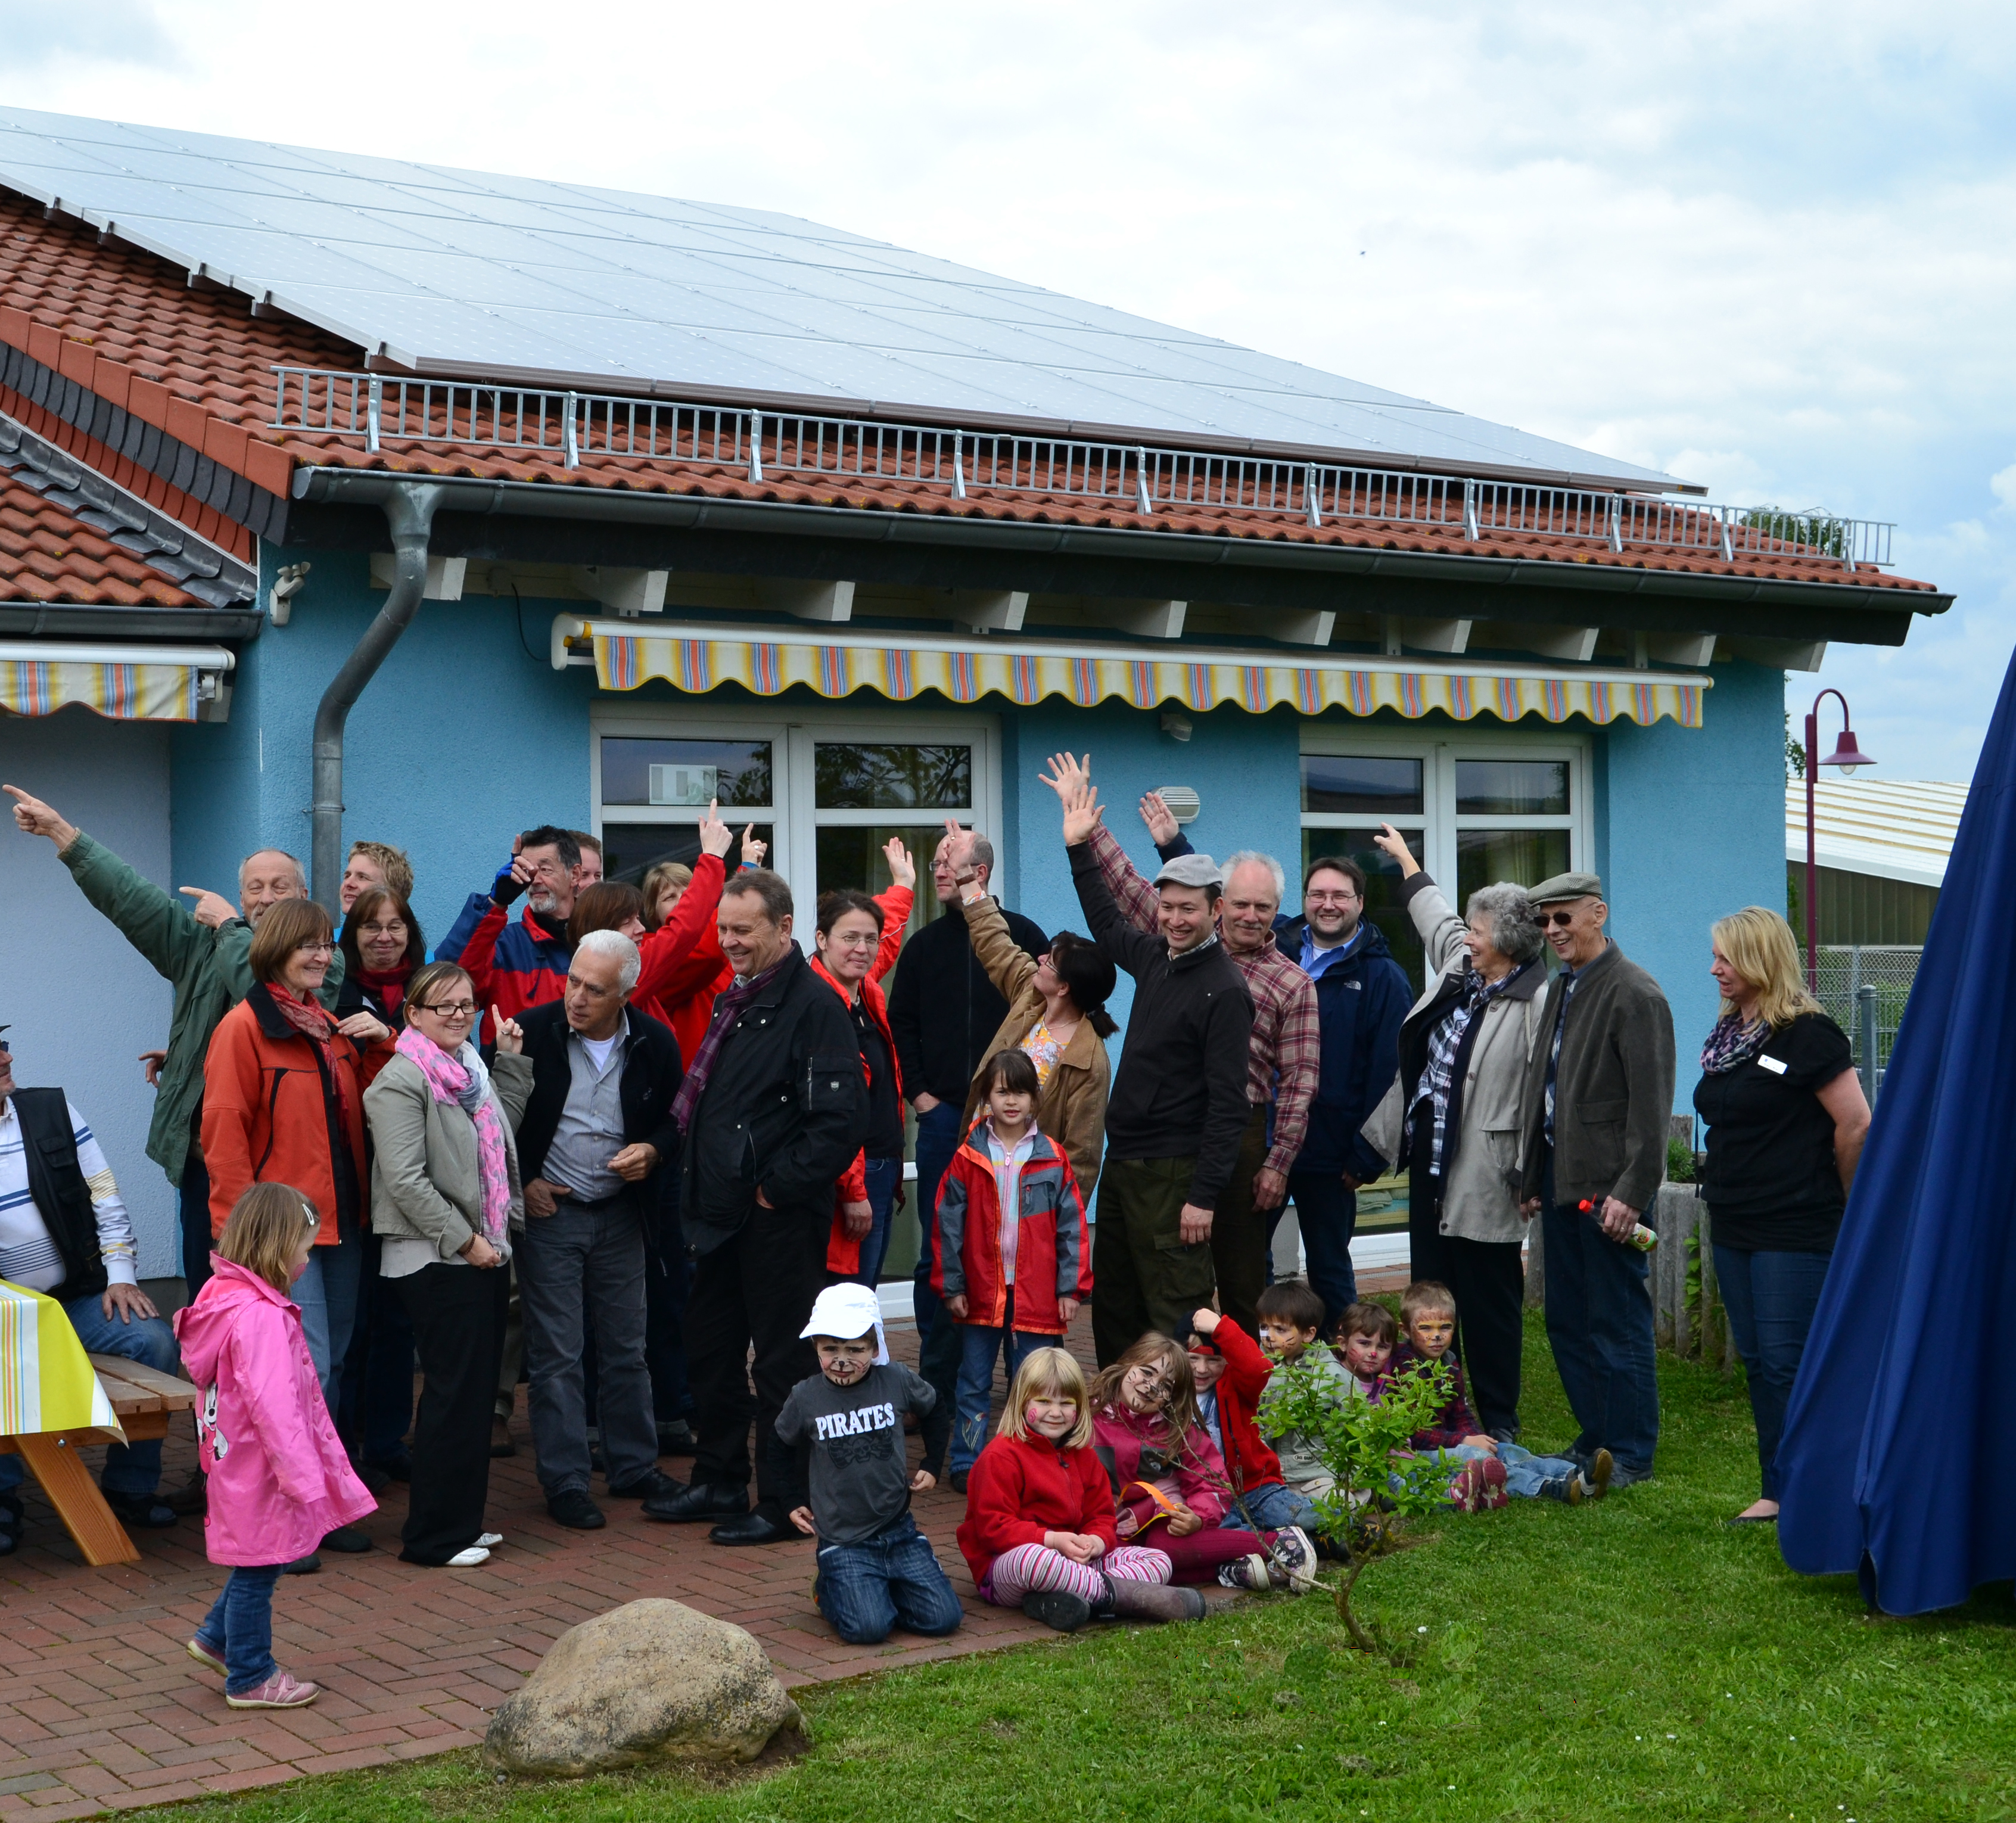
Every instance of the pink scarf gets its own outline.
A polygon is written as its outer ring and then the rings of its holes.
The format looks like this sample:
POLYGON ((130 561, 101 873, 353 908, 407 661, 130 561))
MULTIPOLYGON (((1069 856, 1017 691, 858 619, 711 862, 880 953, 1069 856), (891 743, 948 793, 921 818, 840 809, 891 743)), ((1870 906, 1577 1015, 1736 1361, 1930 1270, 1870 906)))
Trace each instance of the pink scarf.
POLYGON ((457 1102, 471 1117, 477 1136, 484 1236, 493 1247, 502 1248, 511 1201, 511 1187, 504 1129, 494 1097, 490 1094, 488 1074, 470 1046, 463 1047, 475 1061, 473 1068, 466 1066, 410 1025, 401 1032, 394 1048, 419 1069, 429 1084, 437 1103, 457 1102))

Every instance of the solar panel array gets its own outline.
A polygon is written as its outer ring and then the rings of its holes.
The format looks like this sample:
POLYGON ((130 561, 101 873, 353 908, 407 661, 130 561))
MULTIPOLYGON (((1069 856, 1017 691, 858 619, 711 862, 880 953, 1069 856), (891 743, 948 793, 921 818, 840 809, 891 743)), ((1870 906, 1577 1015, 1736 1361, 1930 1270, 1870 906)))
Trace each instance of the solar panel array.
POLYGON ((1240 439, 1457 470, 1528 470, 1651 488, 1672 487, 1672 478, 1568 445, 1137 316, 776 213, 16 109, 0 109, 0 182, 311 322, 407 368, 504 379, 527 377, 595 389, 790 400, 851 411, 963 414, 977 427, 1032 422, 1139 432, 1150 438, 1240 439))

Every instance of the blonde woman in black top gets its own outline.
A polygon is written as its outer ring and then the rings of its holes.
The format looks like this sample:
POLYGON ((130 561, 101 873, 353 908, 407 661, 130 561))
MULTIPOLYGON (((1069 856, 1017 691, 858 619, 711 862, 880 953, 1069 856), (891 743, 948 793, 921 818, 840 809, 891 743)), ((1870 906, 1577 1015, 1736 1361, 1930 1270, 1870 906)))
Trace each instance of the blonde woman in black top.
POLYGON ((1714 924, 1712 972, 1723 994, 1722 1015, 1705 1046, 1694 1106, 1708 1126, 1703 1193, 1708 1205, 1716 1274, 1746 1373, 1757 1432, 1762 1494, 1732 1523, 1773 1522, 1779 1514, 1775 1459, 1786 1410, 1870 1118, 1845 1036, 1804 988, 1797 945, 1786 920, 1773 910, 1751 906, 1714 924))

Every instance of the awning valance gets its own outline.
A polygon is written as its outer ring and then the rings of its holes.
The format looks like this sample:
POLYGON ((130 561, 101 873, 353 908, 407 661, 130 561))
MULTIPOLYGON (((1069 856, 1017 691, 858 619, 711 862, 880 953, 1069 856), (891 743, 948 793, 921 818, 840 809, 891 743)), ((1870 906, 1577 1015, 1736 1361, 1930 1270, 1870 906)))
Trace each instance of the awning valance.
POLYGON ((206 647, 155 647, 59 643, 32 640, 0 642, 0 708, 24 716, 44 716, 77 702, 109 719, 190 722, 211 718, 235 660, 225 648, 206 647))
POLYGON ((1622 719, 1647 725, 1667 717, 1688 728, 1701 726, 1708 676, 1483 661, 1465 663, 1341 654, 1318 658, 1175 648, 1165 654, 1008 638, 963 643, 938 636, 902 639, 888 633, 765 631, 761 638, 716 626, 655 625, 562 615, 553 623, 553 664, 593 662, 603 690, 632 690, 654 677, 697 694, 733 683, 765 697, 802 683, 826 698, 842 698, 864 688, 899 701, 931 691, 961 704, 995 694, 1021 704, 1058 697, 1085 708, 1114 698, 1143 709, 1177 703, 1201 712, 1228 703, 1258 714, 1283 704, 1311 715, 1334 708, 1364 716, 1388 708, 1412 719, 1438 710, 1461 722, 1487 714, 1510 722, 1531 713, 1557 723, 1579 714, 1598 724, 1622 719))

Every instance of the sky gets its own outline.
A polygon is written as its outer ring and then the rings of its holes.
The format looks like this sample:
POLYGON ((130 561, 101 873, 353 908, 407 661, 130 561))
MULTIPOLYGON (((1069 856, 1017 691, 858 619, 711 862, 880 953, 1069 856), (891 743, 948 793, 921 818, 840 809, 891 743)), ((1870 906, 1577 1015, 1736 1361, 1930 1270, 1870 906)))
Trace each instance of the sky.
POLYGON ((1840 688, 1883 777, 1967 778, 2016 640, 2016 9, 1951 0, 1927 9, 1864 4, 1442 4, 1049 5, 718 5, 351 0, 339 13, 227 0, 0 0, 0 103, 758 206, 813 219, 1206 333, 1672 473, 1737 506, 1773 503, 1895 522, 1895 567, 1957 596, 1898 649, 1833 647, 1822 671, 1787 680, 1795 727, 1820 686, 1840 688))

